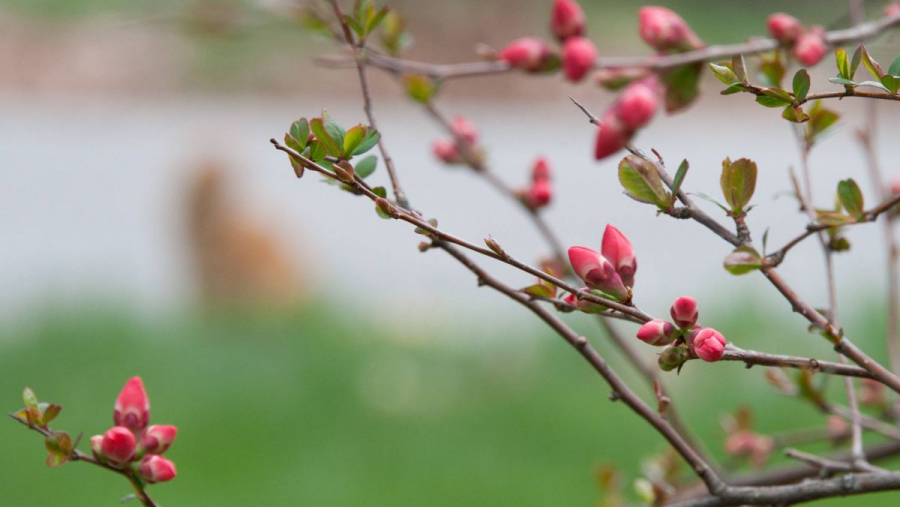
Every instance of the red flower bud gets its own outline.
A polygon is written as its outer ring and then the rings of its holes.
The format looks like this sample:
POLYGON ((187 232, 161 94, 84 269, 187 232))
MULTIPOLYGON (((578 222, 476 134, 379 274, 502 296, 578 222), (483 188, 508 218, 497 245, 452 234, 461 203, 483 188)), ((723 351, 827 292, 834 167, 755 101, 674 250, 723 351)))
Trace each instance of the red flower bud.
POLYGON ((900 15, 900 2, 895 2, 888 5, 884 8, 883 12, 885 16, 895 16, 900 15))
POLYGON ((570 37, 565 42, 563 49, 562 62, 563 72, 566 78, 573 82, 580 81, 594 65, 597 54, 596 46, 588 39, 581 37, 570 37))
POLYGON ((660 51, 686 51, 702 48, 704 45, 680 16, 667 8, 650 6, 641 8, 639 12, 639 34, 647 44, 660 51))
POLYGON ((795 40, 792 52, 795 58, 801 63, 807 66, 812 66, 818 63, 824 57, 828 50, 827 43, 824 38, 824 31, 819 27, 814 27, 813 29, 801 35, 795 40))
POLYGON ((658 106, 659 98, 656 88, 656 78, 652 77, 634 83, 625 88, 617 102, 616 111, 621 122, 626 129, 634 131, 647 124, 654 114, 658 106))
MULTIPOLYGON (((585 313, 592 314, 599 313, 605 311, 608 307, 586 300, 579 300, 575 295, 570 293, 569 295, 564 298, 564 301, 570 305, 585 313)), ((586 287, 581 290, 590 290, 586 287)))
POLYGON ((711 328, 704 328, 692 334, 691 341, 691 345, 695 354, 701 359, 708 362, 714 362, 720 360, 724 354, 726 341, 721 333, 711 328))
POLYGON ((139 475, 148 482, 154 483, 163 482, 173 479, 177 475, 176 468, 173 462, 160 456, 153 454, 148 454, 141 460, 139 468, 139 475))
POLYGON ((528 205, 533 209, 538 209, 548 205, 552 198, 552 190, 548 181, 546 180, 539 180, 533 182, 530 188, 528 189, 526 197, 528 205))
POLYGON ((141 440, 141 445, 148 453, 157 454, 162 454, 168 449, 177 434, 177 427, 170 425, 151 425, 144 433, 141 440))
POLYGON ((598 161, 620 151, 630 139, 631 133, 623 126, 613 110, 609 110, 604 116, 598 129, 595 147, 595 157, 598 161))
POLYGON ((650 345, 659 346, 667 345, 674 341, 676 330, 674 325, 666 321, 659 319, 653 319, 642 326, 637 333, 637 338, 650 345))
POLYGON ((502 60, 507 62, 513 67, 522 69, 528 71, 539 71, 551 54, 551 50, 547 43, 539 38, 528 37, 518 39, 512 42, 499 52, 498 57, 502 60))
POLYGON ((585 283, 588 287, 599 290, 620 300, 625 300, 628 296, 628 291, 611 263, 598 252, 586 247, 576 246, 570 248, 568 252, 570 262, 574 271, 585 283))
POLYGON ((585 28, 585 16, 583 11, 579 4, 573 0, 556 0, 552 8, 551 21, 551 30, 558 40, 562 41, 570 37, 582 36, 585 28))
POLYGON ((459 161, 459 154, 457 146, 455 142, 441 139, 434 142, 432 146, 432 151, 435 156, 444 163, 451 164, 455 163, 459 161))
POLYGON ((698 305, 693 297, 683 296, 676 299, 670 309, 670 314, 677 326, 682 329, 691 327, 697 322, 698 316, 698 305))
POLYGON ((802 24, 794 17, 784 13, 776 13, 769 16, 767 23, 768 32, 772 37, 782 43, 789 43, 793 41, 803 34, 804 28, 802 24))
POLYGON ((103 439, 103 435, 95 435, 90 438, 90 444, 94 457, 99 459, 103 457, 102 444, 103 439))
POLYGON ((109 430, 103 435, 100 445, 103 456, 108 460, 123 465, 128 463, 133 459, 136 447, 136 441, 134 435, 128 428, 121 426, 115 426, 109 430))
POLYGON ((551 169, 548 163, 545 158, 541 157, 537 159, 532 167, 532 181, 536 182, 542 180, 549 181, 551 177, 551 169))
POLYGON ((471 145, 476 144, 478 136, 477 128, 473 122, 462 116, 455 116, 451 123, 451 128, 455 136, 463 138, 471 145))
POLYGON ((150 417, 149 409, 150 405, 141 379, 138 375, 128 380, 116 400, 114 406, 114 423, 118 426, 123 426, 135 432, 139 432, 144 429, 148 425, 150 417))
POLYGON ((891 193, 895 195, 900 194, 900 177, 896 177, 891 181, 890 185, 890 189, 891 193))
POLYGON ((610 261, 626 286, 631 288, 634 284, 634 276, 636 272, 637 266, 636 258, 631 244, 628 240, 618 229, 611 225, 607 225, 603 235, 601 252, 604 257, 610 261))

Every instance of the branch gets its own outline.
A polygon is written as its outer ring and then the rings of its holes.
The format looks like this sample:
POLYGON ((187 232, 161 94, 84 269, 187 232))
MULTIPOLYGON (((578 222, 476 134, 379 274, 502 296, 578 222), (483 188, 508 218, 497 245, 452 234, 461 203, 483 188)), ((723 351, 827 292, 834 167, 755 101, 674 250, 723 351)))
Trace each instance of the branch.
POLYGON ((831 362, 823 361, 816 359, 766 353, 741 349, 729 343, 726 347, 725 353, 721 360, 726 361, 736 361, 743 362, 749 368, 756 365, 774 367, 783 367, 810 370, 810 371, 843 376, 865 378, 874 378, 870 372, 861 367, 831 362))
MULTIPOLYGON (((130 468, 121 469, 100 461, 90 455, 84 453, 73 448, 69 456, 70 461, 82 461, 113 472, 123 476, 128 479, 135 491, 135 497, 141 502, 144 507, 157 507, 157 505, 150 497, 146 491, 143 483, 133 472, 130 468)), ((41 427, 32 425, 13 414, 8 414, 12 419, 37 432, 46 437, 50 436, 50 430, 41 427)))

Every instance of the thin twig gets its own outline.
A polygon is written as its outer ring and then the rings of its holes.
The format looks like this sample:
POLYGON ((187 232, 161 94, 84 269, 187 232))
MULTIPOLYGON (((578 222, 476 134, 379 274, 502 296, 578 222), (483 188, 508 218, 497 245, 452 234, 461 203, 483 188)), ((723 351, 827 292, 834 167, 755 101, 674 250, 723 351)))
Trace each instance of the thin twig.
POLYGON ((872 378, 872 374, 866 370, 860 367, 808 358, 766 353, 741 349, 729 343, 721 360, 743 362, 749 368, 753 366, 783 367, 810 370, 809 371, 850 377, 865 378, 872 378))

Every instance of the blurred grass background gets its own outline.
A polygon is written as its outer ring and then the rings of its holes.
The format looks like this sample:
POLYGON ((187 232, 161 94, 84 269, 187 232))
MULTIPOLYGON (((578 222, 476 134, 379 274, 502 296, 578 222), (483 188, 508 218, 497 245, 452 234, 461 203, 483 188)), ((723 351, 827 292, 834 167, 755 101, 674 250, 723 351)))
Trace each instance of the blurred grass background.
MULTIPOLYGON (((178 464, 179 478, 150 489, 162 505, 590 505, 602 498, 592 475, 600 464, 620 465, 632 502, 631 481, 640 476, 642 460, 666 450, 662 440, 622 404, 607 400, 608 388, 585 362, 557 338, 529 320, 524 333, 511 327, 509 336, 488 337, 472 346, 459 346, 452 327, 435 330, 433 336, 406 337, 372 327, 361 314, 341 312, 336 301, 322 303, 290 312, 205 311, 160 322, 143 321, 126 311, 44 312, 17 329, 7 328, 0 337, 0 401, 7 412, 20 407, 20 388, 29 384, 41 399, 64 405, 55 427, 90 436, 110 427, 112 403, 123 382, 133 374, 143 375, 151 400, 152 422, 177 424, 180 436, 167 454, 178 464)), ((712 453, 729 466, 737 463, 723 456, 719 418, 744 404, 755 408, 756 428, 763 433, 823 425, 823 418, 807 404, 775 394, 762 379, 762 368, 748 372, 737 363, 689 363, 680 376, 667 374, 675 404, 712 453)), ((4 505, 112 505, 130 490, 121 478, 77 462, 56 470, 45 468, 42 438, 11 421, 0 424, 5 459, 0 462, 0 487, 4 505)), ((801 324, 767 320, 764 306, 749 299, 740 309, 709 312, 720 317, 713 324, 727 333, 752 328, 752 346, 763 350, 816 351, 829 358, 824 341, 800 332, 801 324)), ((572 316, 571 320, 647 398, 650 394, 585 316, 572 316)), ((855 334, 869 338, 860 345, 877 352, 881 319, 871 312, 859 315, 855 334)), ((853 505, 887 505, 900 495, 884 494, 869 498, 853 498, 853 505)), ((839 401, 839 382, 830 382, 839 401)), ((827 445, 806 448, 825 453, 827 445)))

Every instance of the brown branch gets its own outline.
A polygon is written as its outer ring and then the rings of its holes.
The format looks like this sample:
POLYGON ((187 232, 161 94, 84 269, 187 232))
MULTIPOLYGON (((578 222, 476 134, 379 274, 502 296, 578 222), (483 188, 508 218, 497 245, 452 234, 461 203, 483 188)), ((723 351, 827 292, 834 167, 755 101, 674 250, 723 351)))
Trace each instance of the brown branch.
MULTIPOLYGON (((100 461, 90 455, 73 448, 69 456, 70 461, 81 461, 114 472, 127 478, 135 491, 135 497, 141 502, 144 507, 157 507, 157 505, 151 498, 146 491, 143 483, 133 472, 130 468, 118 468, 106 463, 100 461)), ((13 419, 30 429, 37 432, 46 437, 51 436, 49 429, 29 424, 28 422, 12 414, 7 414, 13 419)))
POLYGON ((808 370, 814 372, 860 378, 872 378, 872 373, 860 367, 815 359, 759 352, 741 349, 730 343, 726 348, 725 353, 721 360, 744 362, 748 369, 753 366, 784 367, 808 370))
POLYGON ((789 448, 784 451, 785 456, 794 459, 802 461, 816 468, 820 469, 820 474, 826 476, 831 475, 836 472, 866 472, 883 473, 887 470, 867 464, 857 464, 846 461, 839 461, 821 457, 795 449, 789 448))

